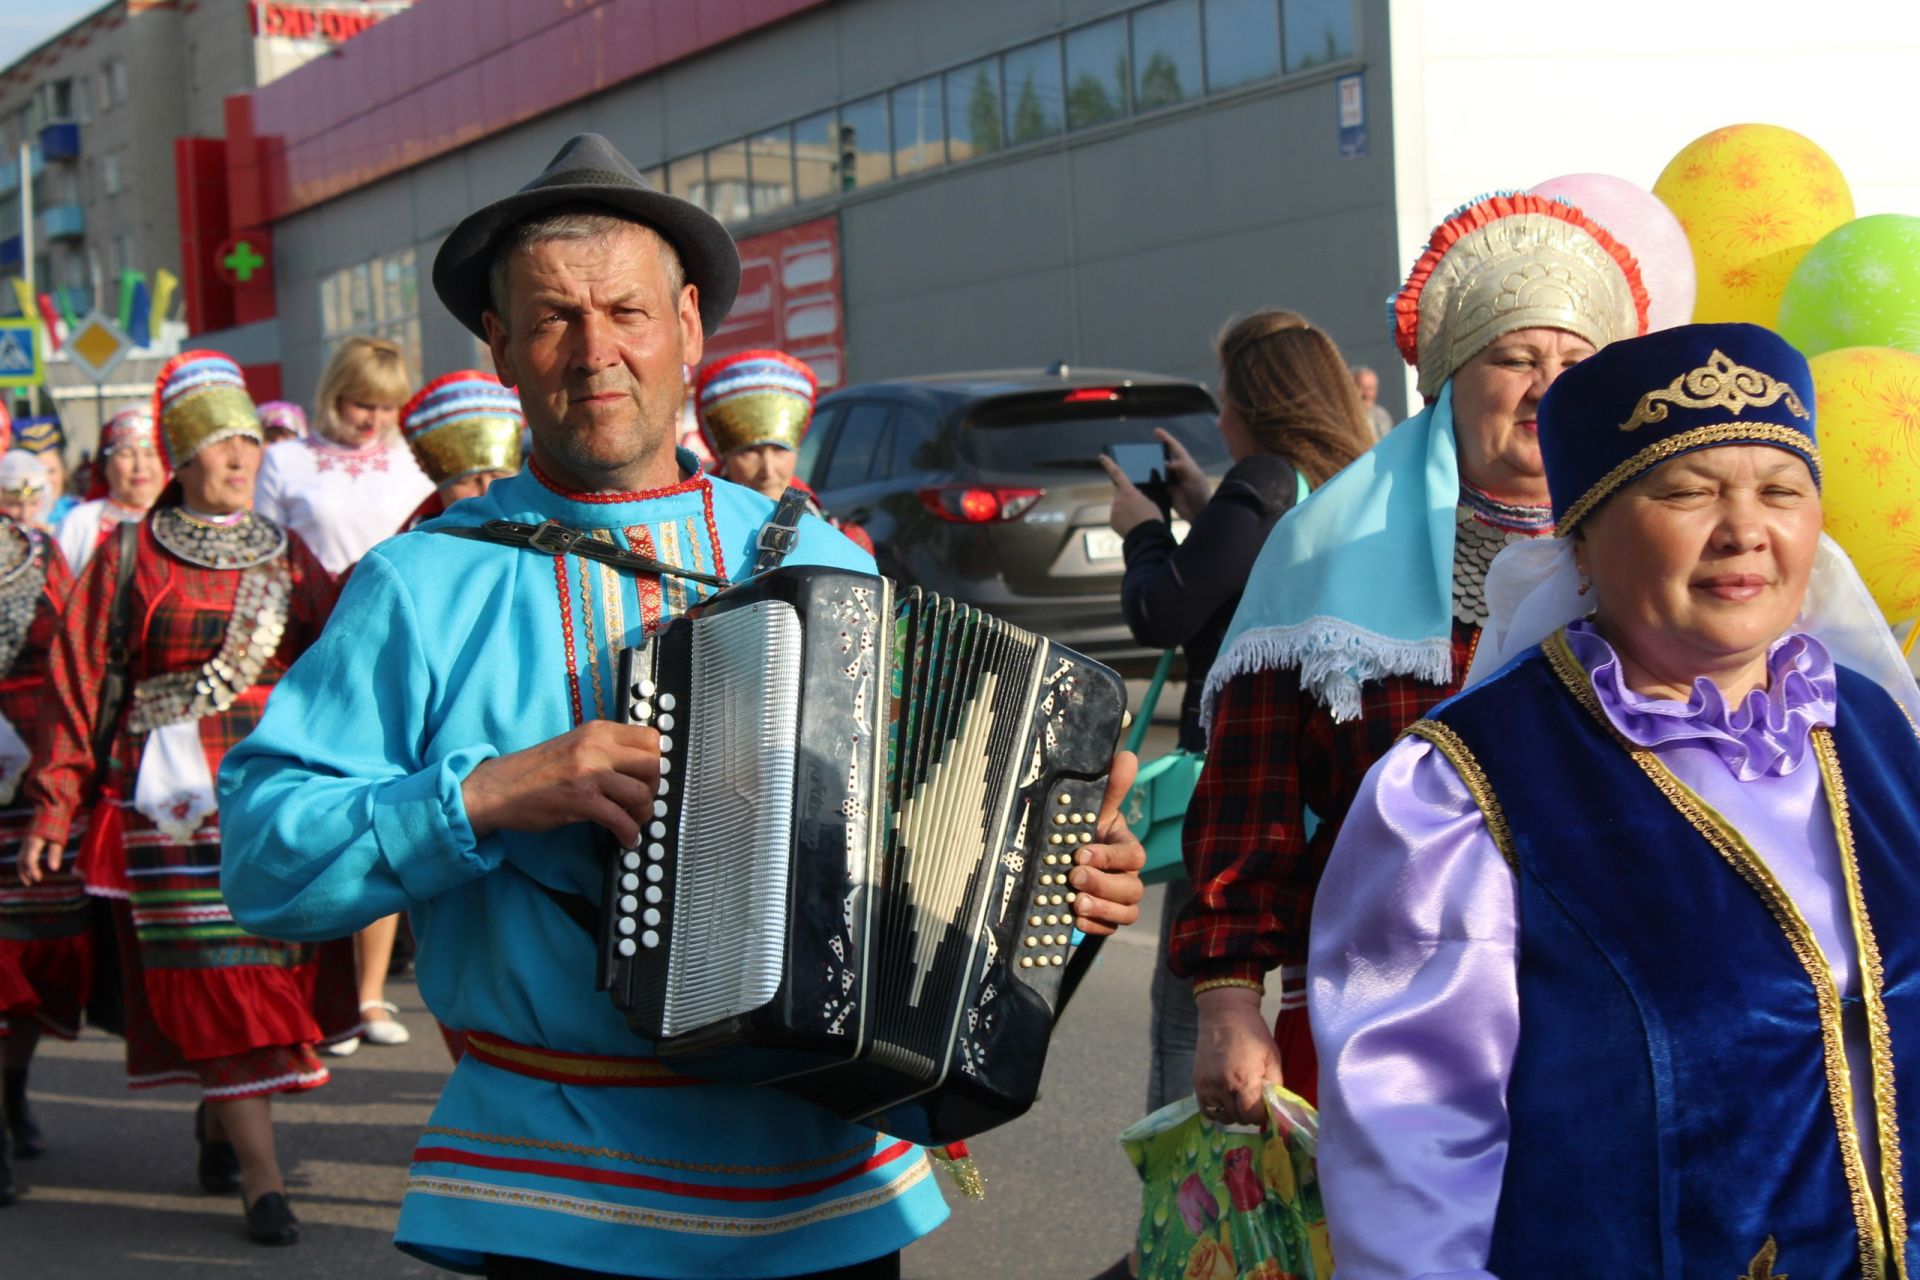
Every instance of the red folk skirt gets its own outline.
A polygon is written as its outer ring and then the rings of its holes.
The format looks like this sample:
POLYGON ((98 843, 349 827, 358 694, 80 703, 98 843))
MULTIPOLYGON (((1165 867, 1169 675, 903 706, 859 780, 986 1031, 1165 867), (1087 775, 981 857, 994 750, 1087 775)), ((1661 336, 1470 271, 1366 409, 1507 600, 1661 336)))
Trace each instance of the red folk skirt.
POLYGON ((83 881, 70 856, 61 869, 29 887, 19 882, 18 853, 33 812, 26 806, 10 806, 0 811, 0 1035, 8 1034, 16 1022, 31 1019, 45 1030, 68 1040, 77 1036, 93 982, 94 954, 91 931, 92 917, 83 881))

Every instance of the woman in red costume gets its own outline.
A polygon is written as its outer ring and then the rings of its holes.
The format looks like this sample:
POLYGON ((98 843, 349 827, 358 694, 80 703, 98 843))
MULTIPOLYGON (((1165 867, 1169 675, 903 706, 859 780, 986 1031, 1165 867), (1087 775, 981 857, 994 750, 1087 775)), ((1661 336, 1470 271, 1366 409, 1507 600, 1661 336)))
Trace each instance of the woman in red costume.
POLYGON ((242 1191, 249 1237, 259 1244, 291 1244, 298 1235, 274 1151, 270 1095, 313 1088, 329 1079, 315 1046, 357 1029, 351 961, 342 944, 294 945, 251 936, 234 924, 219 890, 220 838, 213 779, 225 752, 257 723, 273 684, 319 632, 336 595, 335 583, 301 541, 249 509, 262 449, 261 427, 237 365, 219 353, 193 350, 168 361, 156 382, 155 413, 176 478, 140 526, 126 599, 129 696, 118 710, 99 705, 122 558, 120 538, 103 544, 79 579, 52 654, 45 758, 28 787, 36 813, 20 857, 23 879, 39 885, 61 869, 92 764, 93 728, 104 713, 119 717, 104 784, 118 799, 119 837, 100 832, 84 870, 91 888, 128 899, 124 944, 128 1081, 133 1088, 184 1082, 201 1088, 202 1186, 242 1191))
POLYGON ((33 811, 16 795, 32 766, 29 745, 37 741, 48 655, 73 578, 58 545, 44 532, 0 516, 0 1043, 4 1060, 4 1093, 0 1101, 6 1132, 0 1136, 0 1208, 15 1200, 7 1152, 25 1160, 41 1155, 45 1147, 27 1102, 28 1068, 43 1030, 69 1040, 77 1035, 91 984, 93 962, 85 888, 72 867, 27 886, 17 876, 17 857, 33 811))

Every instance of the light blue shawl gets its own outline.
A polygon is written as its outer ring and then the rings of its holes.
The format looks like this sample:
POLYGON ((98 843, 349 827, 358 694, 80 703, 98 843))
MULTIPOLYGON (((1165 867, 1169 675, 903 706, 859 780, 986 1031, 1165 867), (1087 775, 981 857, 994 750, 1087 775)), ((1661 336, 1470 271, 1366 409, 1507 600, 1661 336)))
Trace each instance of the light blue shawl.
POLYGON ((1460 489, 1449 380, 1434 403, 1398 427, 1283 517, 1267 538, 1203 692, 1202 721, 1209 724, 1218 691, 1235 676, 1273 669, 1298 668, 1301 685, 1328 707, 1337 722, 1359 717, 1361 683, 1399 674, 1440 685, 1451 679, 1455 521, 1460 489))

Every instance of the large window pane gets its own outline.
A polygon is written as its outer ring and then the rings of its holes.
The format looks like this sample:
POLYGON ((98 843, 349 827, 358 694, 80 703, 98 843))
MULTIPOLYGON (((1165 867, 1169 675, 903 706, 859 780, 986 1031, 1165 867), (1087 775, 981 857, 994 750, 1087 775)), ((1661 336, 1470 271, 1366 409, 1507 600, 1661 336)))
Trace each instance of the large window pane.
POLYGON ((791 127, 782 127, 756 136, 749 140, 749 171, 752 188, 751 198, 752 210, 757 215, 789 206, 794 200, 793 150, 791 127))
POLYGON ((672 160, 668 165, 667 180, 670 193, 706 208, 706 177, 704 152, 672 160))
POLYGON ((709 149, 707 156, 707 177, 710 211, 723 223, 741 222, 749 218, 753 211, 749 198, 749 179, 746 142, 742 141, 709 149))
POLYGON ((1352 56, 1354 52, 1353 0, 1283 0, 1285 68, 1288 72, 1295 72, 1352 56))
POLYGON ((1205 15, 1206 65, 1208 90, 1216 92, 1278 76, 1280 69, 1280 26, 1277 0, 1206 0, 1205 15))
POLYGON ((1126 114, 1128 75, 1126 20, 1122 16, 1068 33, 1065 46, 1067 83, 1066 106, 1068 128, 1081 129, 1120 119, 1126 114))
POLYGON ((1132 17, 1135 72, 1134 97, 1135 109, 1142 112, 1173 105, 1199 94, 1201 87, 1200 60, 1200 34, 1198 0, 1166 0, 1137 11, 1132 17))
POLYGON ((946 73, 945 94, 950 155, 955 162, 998 150, 1005 144, 998 60, 990 58, 946 73))
POLYGON ((836 113, 830 110, 799 120, 793 127, 793 144, 798 198, 803 201, 821 198, 838 192, 838 130, 836 113))
POLYGON ((664 166, 653 166, 640 171, 641 177, 647 186, 659 191, 664 191, 666 187, 666 172, 664 166))
POLYGON ((1004 87, 1009 141, 1016 145, 1057 135, 1063 127, 1063 89, 1059 42, 1049 39, 1004 54, 1004 87))
POLYGON ((841 184, 843 189, 868 186, 889 180, 892 175, 888 123, 888 103, 885 95, 877 95, 842 106, 840 114, 841 184))
POLYGON ((946 158, 944 127, 945 123, 941 100, 941 81, 939 77, 929 77, 918 82, 895 89, 891 96, 895 172, 903 176, 943 164, 946 158))

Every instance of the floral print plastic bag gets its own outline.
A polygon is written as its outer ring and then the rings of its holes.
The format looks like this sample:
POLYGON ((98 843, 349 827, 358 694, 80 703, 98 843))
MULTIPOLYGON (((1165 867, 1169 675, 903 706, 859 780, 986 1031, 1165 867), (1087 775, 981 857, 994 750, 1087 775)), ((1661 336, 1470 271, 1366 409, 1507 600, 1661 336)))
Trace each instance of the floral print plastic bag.
POLYGON ((1119 1140, 1143 1179, 1143 1207, 1138 1239, 1141 1280, 1328 1280, 1334 1270, 1316 1171, 1318 1117, 1311 1106, 1294 1094, 1270 1085, 1265 1098, 1269 1124, 1265 1131, 1215 1125, 1202 1117, 1192 1096, 1150 1114, 1121 1134, 1119 1140))

